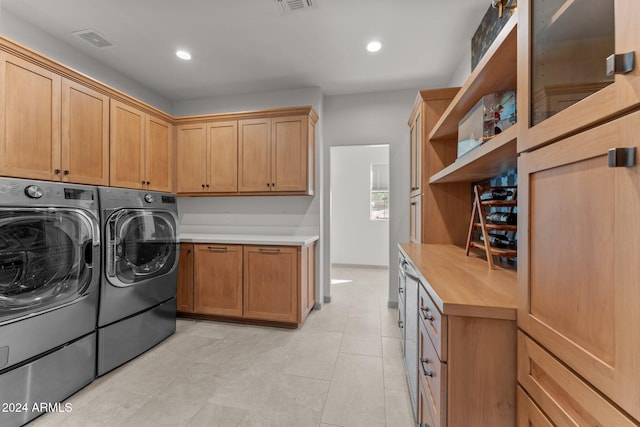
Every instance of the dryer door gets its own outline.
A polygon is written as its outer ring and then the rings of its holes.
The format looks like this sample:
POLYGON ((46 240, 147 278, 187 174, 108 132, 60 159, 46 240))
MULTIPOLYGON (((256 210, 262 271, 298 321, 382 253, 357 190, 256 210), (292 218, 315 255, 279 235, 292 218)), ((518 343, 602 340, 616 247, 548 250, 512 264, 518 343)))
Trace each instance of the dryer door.
POLYGON ((177 263, 177 219, 172 213, 166 211, 132 210, 123 209, 112 214, 106 224, 107 252, 106 260, 107 266, 107 276, 112 284, 123 287, 129 286, 167 274, 175 268, 177 263))
POLYGON ((83 211, 71 209, 13 209, 1 208, 0 213, 0 324, 17 320, 23 317, 50 310, 78 301, 91 291, 92 276, 93 246, 99 244, 97 223, 95 219, 83 211))

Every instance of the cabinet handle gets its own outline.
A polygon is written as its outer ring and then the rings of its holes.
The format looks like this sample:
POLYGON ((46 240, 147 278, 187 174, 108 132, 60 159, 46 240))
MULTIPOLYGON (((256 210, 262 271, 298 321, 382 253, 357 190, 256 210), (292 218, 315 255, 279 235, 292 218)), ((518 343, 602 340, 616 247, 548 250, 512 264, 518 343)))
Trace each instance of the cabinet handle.
POLYGON ((191 249, 189 249, 185 252, 188 254, 192 253, 191 252, 191 249))
POLYGON ((63 174, 65 175, 69 175, 70 173, 70 171, 68 170, 64 170, 63 174))
POLYGON ((433 315, 430 314, 430 312, 429 308, 421 307, 420 308, 421 313, 422 311, 423 319, 426 320, 433 321, 434 319, 433 315))
POLYGON ((398 287, 398 293, 401 294, 405 291, 404 290, 402 287, 398 287))
POLYGON ((222 251, 226 252, 227 250, 227 246, 207 246, 208 250, 213 251, 222 251))
POLYGON ((279 253, 280 251, 280 249, 276 248, 259 248, 259 251, 265 253, 279 253))
POLYGON ((206 188, 209 188, 211 186, 208 184, 206 184, 206 188))
POLYGON ((403 327, 403 321, 399 320, 397 321, 398 327, 402 329, 403 327))
POLYGON ((202 188, 204 189, 205 188, 205 184, 202 184, 202 188))
POLYGON ((625 74, 630 72, 634 70, 635 66, 635 62, 634 60, 635 56, 634 52, 628 52, 621 54, 613 54, 606 58, 606 75, 611 76, 615 74, 625 74))
POLYGON ((615 148, 609 149, 607 154, 608 160, 608 167, 612 168, 615 167, 631 167, 636 165, 636 147, 625 147, 623 148, 615 148))
POLYGON ((265 184, 268 186, 266 187, 270 187, 271 184, 269 183, 265 184))
POLYGON ((150 185, 150 181, 146 181, 146 185, 150 185))
POLYGON ((428 359, 426 358, 422 358, 424 359, 420 359, 422 369, 425 376, 433 377, 433 372, 425 367, 427 365, 430 363, 428 359))
POLYGON ((54 174, 56 174, 56 175, 61 173, 61 170, 59 169, 54 169, 54 174))
POLYGON ((276 185, 276 184, 272 182, 271 185, 273 187, 277 186, 276 185))
POLYGON ((141 181, 141 185, 145 186, 143 185, 145 185, 145 181, 143 180, 141 181))

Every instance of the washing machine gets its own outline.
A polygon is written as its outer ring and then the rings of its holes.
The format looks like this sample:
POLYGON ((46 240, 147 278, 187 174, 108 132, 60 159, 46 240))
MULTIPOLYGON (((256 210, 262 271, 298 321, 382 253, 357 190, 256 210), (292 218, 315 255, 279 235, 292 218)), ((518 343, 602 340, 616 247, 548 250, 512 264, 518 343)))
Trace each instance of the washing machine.
POLYGON ((98 313, 98 357, 97 374, 102 375, 151 348, 175 332, 176 322, 176 291, 179 248, 178 233, 177 200, 175 194, 106 187, 99 187, 100 214, 104 240, 104 266, 100 288, 100 301, 98 313))
POLYGON ((92 381, 96 376, 96 329, 101 261, 98 196, 97 187, 8 178, 0 178, 0 406, 0 423, 3 427, 20 426, 44 412, 56 409, 73 410, 58 406, 60 402, 92 381))

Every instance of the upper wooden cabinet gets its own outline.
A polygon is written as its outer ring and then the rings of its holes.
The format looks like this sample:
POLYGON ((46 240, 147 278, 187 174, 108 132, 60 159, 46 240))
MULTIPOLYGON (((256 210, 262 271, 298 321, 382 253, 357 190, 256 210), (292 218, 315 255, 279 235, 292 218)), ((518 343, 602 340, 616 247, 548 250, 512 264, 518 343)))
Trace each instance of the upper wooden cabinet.
POLYGON ((177 137, 177 151, 178 165, 177 169, 178 181, 177 193, 191 193, 195 192, 214 193, 230 193, 237 192, 237 148, 238 144, 237 131, 237 121, 223 121, 225 122, 200 123, 178 126, 176 131, 177 137))
POLYGON ((239 152, 238 156, 239 192, 289 192, 313 194, 313 188, 314 155, 313 151, 314 141, 309 141, 310 137, 308 116, 277 117, 275 118, 239 120, 239 152))
POLYGON ((0 174, 10 176, 98 185, 108 185, 108 145, 109 101, 108 97, 80 84, 73 82, 50 71, 7 53, 0 51, 0 80, 3 86, 0 102, 0 174))
POLYGON ((173 192, 173 163, 172 124, 149 115, 145 112, 129 105, 112 99, 111 103, 110 138, 110 185, 115 187, 138 188, 168 192, 173 192))
POLYGON ((315 124, 318 117, 311 107, 290 108, 242 113, 234 113, 194 118, 184 118, 188 123, 177 125, 176 130, 177 138, 178 178, 177 193, 193 196, 204 195, 259 195, 272 194, 297 195, 313 195, 315 186, 315 124))
POLYGON ((520 0, 518 6, 520 15, 518 35, 518 120, 523 123, 518 140, 518 151, 526 151, 549 143, 620 115, 640 105, 640 67, 638 63, 638 53, 640 49, 640 34, 637 30, 637 23, 640 18, 640 2, 630 0, 562 1, 520 0), (619 68, 616 74, 607 75, 607 56, 628 54, 635 62, 635 67, 629 71, 619 68))

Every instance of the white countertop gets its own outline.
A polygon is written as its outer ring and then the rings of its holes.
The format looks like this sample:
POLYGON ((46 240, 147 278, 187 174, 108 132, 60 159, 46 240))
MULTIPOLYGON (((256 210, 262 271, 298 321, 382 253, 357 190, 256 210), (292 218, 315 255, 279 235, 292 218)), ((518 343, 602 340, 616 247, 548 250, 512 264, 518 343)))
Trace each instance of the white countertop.
POLYGON ((180 233, 179 240, 186 243, 214 243, 237 244, 277 245, 300 246, 304 246, 320 239, 318 235, 270 235, 248 234, 223 234, 201 233, 180 233))

